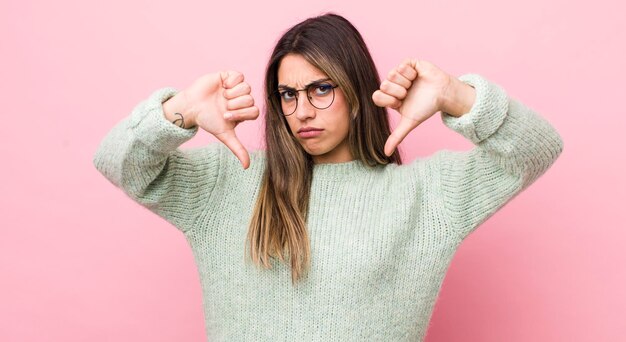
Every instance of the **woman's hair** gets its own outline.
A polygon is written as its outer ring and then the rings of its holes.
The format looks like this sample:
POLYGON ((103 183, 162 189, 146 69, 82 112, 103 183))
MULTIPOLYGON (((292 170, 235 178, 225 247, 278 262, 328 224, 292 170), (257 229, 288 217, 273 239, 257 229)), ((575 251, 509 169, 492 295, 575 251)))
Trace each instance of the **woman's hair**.
POLYGON ((333 80, 345 94, 350 112, 350 124, 348 136, 349 148, 353 157, 368 166, 374 166, 392 163, 403 164, 397 148, 391 156, 384 155, 384 146, 390 132, 387 110, 373 104, 372 95, 380 86, 380 78, 372 58, 362 37, 355 27, 342 16, 330 12, 320 16, 309 18, 289 29, 278 41, 272 53, 266 69, 264 86, 266 98, 265 115, 266 165, 259 194, 250 223, 248 237, 251 258, 257 266, 262 263, 266 269, 271 268, 271 257, 277 257, 284 262, 286 255, 289 259, 293 284, 306 273, 310 265, 310 245, 306 227, 310 189, 313 172, 313 160, 293 135, 286 120, 280 109, 280 98, 269 95, 278 89, 278 69, 282 58, 288 54, 298 54, 333 80))

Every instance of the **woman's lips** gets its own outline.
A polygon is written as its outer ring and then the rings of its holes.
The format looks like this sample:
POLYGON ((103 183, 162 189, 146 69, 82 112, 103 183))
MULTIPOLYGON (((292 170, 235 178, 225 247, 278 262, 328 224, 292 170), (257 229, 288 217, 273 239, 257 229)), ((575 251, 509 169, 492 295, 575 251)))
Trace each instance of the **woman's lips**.
POLYGON ((323 129, 321 130, 315 130, 299 132, 298 135, 302 138, 313 138, 318 136, 322 133, 323 129))

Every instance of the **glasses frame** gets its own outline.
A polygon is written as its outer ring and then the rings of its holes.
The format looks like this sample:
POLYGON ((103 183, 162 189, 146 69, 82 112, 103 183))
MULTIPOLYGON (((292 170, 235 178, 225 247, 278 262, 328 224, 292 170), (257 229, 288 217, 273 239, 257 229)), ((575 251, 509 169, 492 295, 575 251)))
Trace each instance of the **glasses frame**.
POLYGON ((306 91, 306 96, 310 104, 314 107, 321 110, 329 108, 334 102, 335 96, 335 88, 339 87, 339 85, 333 85, 328 82, 331 79, 327 79, 323 80, 320 80, 312 83, 301 89, 296 89, 288 87, 283 87, 283 89, 279 89, 272 92, 268 97, 269 98, 277 95, 279 103, 280 110, 283 116, 289 116, 294 114, 297 110, 299 97, 299 93, 302 91, 306 91), (308 94, 309 89, 318 85, 327 83, 331 85, 332 95, 332 99, 329 105, 325 107, 321 108, 316 106, 312 103, 311 98, 308 94), (289 114, 285 114, 282 109, 282 100, 280 96, 280 92, 285 90, 292 91, 296 93, 295 97, 296 101, 296 105, 293 112, 289 114))

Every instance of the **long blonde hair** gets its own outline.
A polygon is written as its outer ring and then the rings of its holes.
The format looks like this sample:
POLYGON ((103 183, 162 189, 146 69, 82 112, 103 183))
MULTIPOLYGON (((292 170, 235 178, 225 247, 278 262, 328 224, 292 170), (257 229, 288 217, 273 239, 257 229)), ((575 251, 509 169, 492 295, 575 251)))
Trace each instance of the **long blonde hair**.
POLYGON ((343 91, 350 109, 351 118, 348 136, 349 148, 353 157, 369 166, 393 163, 402 164, 398 149, 390 156, 385 155, 383 149, 390 132, 387 109, 374 105, 371 95, 380 87, 380 78, 372 58, 362 37, 355 27, 342 16, 330 12, 320 16, 309 18, 288 29, 277 42, 266 68, 264 88, 266 96, 265 117, 265 140, 266 148, 265 169, 259 194, 253 212, 247 237, 250 249, 250 256, 256 265, 263 265, 266 269, 271 268, 270 258, 276 257, 283 261, 288 257, 291 267, 292 283, 303 277, 310 266, 310 244, 306 226, 313 165, 313 160, 292 134, 285 118, 280 111, 280 99, 271 95, 278 87, 278 68, 283 57, 290 53, 299 54, 314 66, 328 75, 343 91))

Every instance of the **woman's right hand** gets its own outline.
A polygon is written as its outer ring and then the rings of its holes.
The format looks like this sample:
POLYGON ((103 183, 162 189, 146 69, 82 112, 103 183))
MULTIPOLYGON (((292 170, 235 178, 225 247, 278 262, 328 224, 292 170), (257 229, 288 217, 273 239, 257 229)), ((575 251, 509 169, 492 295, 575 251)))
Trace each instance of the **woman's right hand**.
POLYGON ((207 74, 202 76, 193 82, 191 86, 181 92, 184 100, 192 123, 212 134, 229 148, 240 161, 245 170, 249 167, 250 159, 248 152, 236 136, 234 129, 238 123, 244 120, 255 120, 259 115, 259 109, 254 104, 254 100, 250 94, 251 88, 248 83, 244 82, 244 77, 242 73, 233 70, 207 74), (227 113, 231 114, 231 118, 224 118, 227 113))

